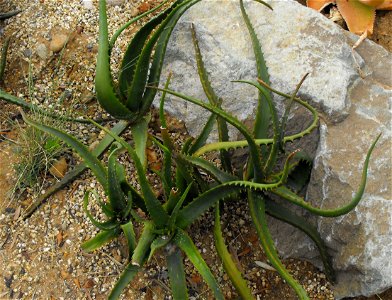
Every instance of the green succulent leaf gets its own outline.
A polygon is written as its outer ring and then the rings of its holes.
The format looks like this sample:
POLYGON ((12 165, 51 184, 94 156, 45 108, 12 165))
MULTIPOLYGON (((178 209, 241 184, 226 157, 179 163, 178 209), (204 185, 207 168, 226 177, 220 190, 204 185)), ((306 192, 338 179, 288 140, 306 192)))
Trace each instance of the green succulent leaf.
POLYGON ((132 256, 133 252, 135 249, 137 244, 136 240, 136 236, 134 230, 132 221, 131 219, 128 223, 120 225, 123 232, 127 241, 128 247, 128 252, 130 257, 132 256))
POLYGON ((204 159, 198 158, 200 157, 187 156, 181 155, 182 159, 190 164, 195 167, 200 168, 207 172, 219 182, 223 183, 226 182, 238 180, 235 176, 222 170, 217 167, 212 163, 204 159))
POLYGON ((211 114, 211 115, 207 121, 198 137, 195 139, 187 152, 187 154, 191 155, 203 146, 204 146, 210 134, 213 129, 214 124, 217 118, 216 114, 211 114))
POLYGON ((331 256, 328 253, 327 248, 319 233, 315 227, 311 224, 304 218, 299 216, 283 206, 278 204, 271 199, 266 199, 265 206, 267 214, 268 214, 275 218, 285 222, 299 229, 309 236, 314 242, 319 250, 320 256, 323 262, 324 267, 324 271, 327 277, 331 282, 335 282, 335 273, 333 269, 331 256))
POLYGON ((124 271, 122 273, 118 281, 117 281, 108 298, 110 300, 114 300, 119 298, 122 292, 134 278, 141 268, 141 266, 137 266, 132 264, 133 263, 129 263, 126 267, 124 271))
POLYGON ((140 118, 137 123, 131 125, 131 130, 134 143, 135 151, 144 169, 146 169, 147 162, 146 155, 146 148, 148 133, 148 125, 152 116, 148 115, 147 116, 140 118))
POLYGON ((154 254, 156 250, 157 250, 165 246, 170 242, 172 237, 167 235, 163 235, 156 237, 151 244, 151 249, 150 254, 148 260, 149 261, 154 254))
MULTIPOLYGON (((162 6, 168 2, 168 0, 165 0, 155 7, 137 16, 126 23, 122 26, 115 32, 110 40, 109 45, 110 50, 111 50, 120 34, 131 25, 136 22, 143 17, 148 15, 162 7, 162 6)), ((139 33, 141 30, 138 31, 138 32, 139 33)), ((143 43, 139 43, 142 44, 143 46, 143 43)))
POLYGON ((158 15, 157 17, 153 18, 144 25, 142 27, 135 35, 128 47, 125 53, 123 58, 119 75, 119 90, 124 100, 127 98, 128 91, 130 88, 134 79, 135 74, 135 70, 137 63, 139 57, 144 47, 147 40, 151 33, 166 17, 172 8, 169 8, 158 15))
POLYGON ((101 198, 99 194, 94 190, 92 192, 96 200, 106 216, 109 218, 111 218, 115 216, 115 214, 112 208, 110 203, 105 203, 101 198))
POLYGON ((280 275, 295 291, 300 300, 309 299, 306 292, 303 288, 298 282, 294 280, 282 263, 279 258, 278 254, 274 246, 273 241, 267 226, 265 211, 265 200, 263 195, 248 191, 248 199, 249 207, 253 222, 255 226, 261 244, 267 257, 272 265, 277 270, 280 275))
MULTIPOLYGON (((195 54, 198 70, 199 77, 204 91, 211 105, 221 108, 221 101, 215 93, 209 80, 207 72, 205 68, 195 29, 194 24, 191 24, 192 39, 194 44, 195 54)), ((217 117, 217 125, 218 129, 219 141, 223 142, 229 140, 228 132, 228 128, 225 120, 220 117, 217 117)), ((231 161, 229 153, 225 149, 220 150, 220 154, 222 165, 224 170, 231 172, 232 168, 231 165, 231 161)))
POLYGON ((166 256, 168 271, 171 287, 173 298, 175 300, 184 300, 188 299, 188 296, 186 282, 185 273, 181 251, 174 245, 168 246, 172 249, 168 250, 172 252, 166 256))
POLYGON ((155 227, 153 223, 151 222, 146 221, 145 223, 144 221, 144 227, 142 233, 134 251, 132 257, 132 264, 138 266, 139 266, 143 265, 146 260, 149 256, 150 251, 151 249, 151 245, 153 241, 155 238, 155 232, 154 234, 155 227))
POLYGON ((68 134, 60 130, 37 122, 30 119, 22 112, 22 116, 25 122, 30 125, 38 129, 58 138, 66 143, 78 153, 82 158, 86 164, 91 170, 94 174, 105 190, 107 190, 107 171, 106 169, 95 155, 91 153, 91 151, 79 141, 75 138, 68 134))
POLYGON ((195 104, 206 109, 220 117, 230 124, 237 128, 244 136, 246 140, 250 150, 250 154, 254 163, 255 174, 258 179, 263 177, 261 172, 262 168, 259 152, 259 148, 256 144, 255 141, 244 125, 238 119, 231 115, 220 109, 193 97, 188 96, 171 90, 157 88, 158 90, 165 91, 168 93, 178 97, 195 104))
POLYGON ((88 209, 89 197, 90 192, 88 191, 86 191, 84 196, 83 203, 83 208, 87 216, 93 224, 97 227, 102 230, 110 230, 115 228, 119 226, 119 224, 114 216, 107 221, 105 222, 100 222, 95 219, 92 215, 88 209))
POLYGON ((186 228, 191 224, 198 218, 207 210, 218 202, 219 200, 232 194, 240 192, 244 187, 237 185, 226 185, 222 184, 205 192, 195 199, 181 210, 180 211, 177 218, 176 225, 180 228, 186 228))
POLYGON ((186 255, 201 275, 213 292, 215 297, 215 299, 219 299, 224 300, 224 297, 218 285, 218 284, 210 270, 194 244, 190 238, 184 230, 178 229, 173 241, 186 255))
POLYGON ((168 223, 168 228, 173 231, 175 227, 175 222, 176 224, 178 214, 180 209, 186 198, 192 186, 190 183, 176 204, 174 208, 171 213, 168 223))
MULTIPOLYGON (((271 112, 269 107, 269 103, 272 102, 272 96, 270 92, 266 93, 262 93, 259 89, 258 96, 258 105, 255 122, 254 129, 254 134, 255 138, 260 139, 268 137, 268 130, 270 125, 271 119, 271 112)), ((253 50, 256 59, 257 77, 270 84, 268 69, 263 54, 261 45, 256 33, 243 5, 243 1, 240 0, 240 7, 243 19, 246 25, 252 42, 253 50)), ((267 157, 267 149, 265 146, 262 150, 263 157, 267 157)))
POLYGON ((117 154, 119 151, 121 146, 113 150, 109 156, 108 163, 108 195, 110 202, 112 208, 116 215, 119 215, 124 209, 127 205, 126 197, 121 187, 121 182, 125 180, 125 171, 124 167, 117 162, 117 154))
POLYGON ((218 202, 215 208, 214 236, 215 245, 218 255, 222 262, 225 270, 235 287, 241 299, 253 299, 251 291, 248 287, 246 282, 243 278, 241 273, 238 269, 229 252, 225 244, 220 223, 220 219, 219 202, 218 202))
POLYGON ((113 229, 101 231, 97 235, 85 242, 81 245, 82 249, 87 252, 91 252, 99 248, 105 244, 109 242, 115 238, 120 234, 120 232, 119 228, 113 228, 113 229))
POLYGON ((164 56, 169 38, 174 27, 178 20, 186 10, 200 0, 177 0, 174 5, 176 5, 169 14, 152 35, 144 47, 138 59, 135 69, 135 76, 129 89, 128 89, 126 106, 133 110, 143 112, 149 109, 155 95, 157 91, 149 90, 145 90, 146 83, 150 84, 154 84, 159 81, 160 74, 163 63, 164 56), (156 45, 153 60, 150 68, 148 68, 150 62, 151 54, 154 49, 155 43, 156 45))
POLYGON ((143 167, 138 156, 133 148, 121 138, 114 134, 104 127, 93 121, 92 122, 94 125, 103 130, 109 134, 119 143, 126 149, 133 160, 138 174, 138 178, 144 198, 145 205, 149 213, 155 224, 158 228, 162 228, 166 225, 169 218, 168 214, 166 212, 162 206, 160 202, 156 197, 148 181, 143 167))
POLYGON ((123 104, 117 94, 116 94, 110 68, 110 60, 109 53, 110 51, 108 37, 108 29, 106 9, 106 0, 99 0, 99 42, 97 62, 96 68, 95 87, 97 98, 100 104, 109 114, 118 119, 125 119, 133 122, 138 118, 137 111, 131 111, 123 104))

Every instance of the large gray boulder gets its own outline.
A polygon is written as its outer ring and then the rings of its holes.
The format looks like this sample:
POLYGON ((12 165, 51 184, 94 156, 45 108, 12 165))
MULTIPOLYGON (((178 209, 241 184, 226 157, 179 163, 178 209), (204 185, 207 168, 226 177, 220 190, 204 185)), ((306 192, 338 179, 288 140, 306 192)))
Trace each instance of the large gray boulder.
MULTIPOLYGON (((320 218, 314 219, 333 256, 334 266, 337 271, 337 283, 334 287, 337 298, 378 293, 392 286, 392 255, 391 138, 392 54, 370 41, 366 41, 354 52, 350 49, 358 37, 343 30, 320 14, 293 1, 271 1, 273 13, 257 2, 245 2, 247 11, 260 39, 269 70, 272 85, 279 90, 291 93, 305 72, 311 73, 301 89, 300 95, 309 101, 321 111, 323 116, 320 128, 320 141, 316 144, 315 163, 306 197, 314 204, 324 208, 336 207, 347 203, 355 193, 361 178, 361 172, 365 155, 372 141, 381 132, 382 136, 374 152, 370 165, 368 183, 364 196, 358 207, 348 215, 333 219, 320 218)), ((241 15, 238 1, 203 1, 190 9, 178 23, 168 47, 162 79, 162 84, 170 70, 174 72, 171 89, 202 99, 206 99, 198 77, 189 24, 195 24, 201 50, 213 87, 218 95, 224 99, 223 107, 244 122, 253 119, 256 106, 257 91, 248 85, 230 82, 237 79, 256 80, 255 61, 249 36, 241 15)), ((281 224, 271 221, 271 227, 280 252, 284 256, 305 258, 320 266, 317 253, 311 241, 294 229, 281 224)), ((173 97, 168 97, 167 110, 184 121, 190 133, 196 136, 209 116, 205 110, 173 97)), ((282 99, 275 97, 278 106, 282 112, 282 99)), ((230 137, 237 138, 237 133, 233 130, 230 137)))

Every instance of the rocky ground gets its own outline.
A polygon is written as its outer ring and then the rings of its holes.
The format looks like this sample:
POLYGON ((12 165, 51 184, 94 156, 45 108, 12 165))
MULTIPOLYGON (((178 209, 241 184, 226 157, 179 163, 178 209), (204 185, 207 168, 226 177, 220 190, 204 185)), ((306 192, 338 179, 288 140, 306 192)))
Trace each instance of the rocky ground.
MULTIPOLYGON (((88 172, 65 189, 53 196, 28 220, 21 220, 24 211, 38 195, 28 190, 18 199, 10 198, 8 192, 16 182, 13 164, 19 159, 12 141, 17 141, 18 134, 12 124, 20 119, 18 111, 14 106, 1 102, 0 125, 0 177, 0 267, 3 271, 0 277, 0 299, 18 298, 23 299, 105 299, 127 262, 124 240, 116 241, 91 254, 84 253, 79 246, 97 231, 84 215, 81 205, 84 192, 89 189, 99 189, 97 182, 88 172)), ((93 97, 93 83, 97 46, 98 14, 96 4, 88 1, 56 1, 46 0, 34 1, 21 0, 0 2, 2 12, 20 8, 22 13, 2 23, 1 38, 13 35, 3 87, 6 91, 47 108, 74 115, 81 114, 93 117, 106 117, 105 113, 97 106, 93 97)), ((238 259, 253 290, 259 299, 295 299, 294 294, 275 272, 267 269, 264 264, 268 263, 258 244, 245 203, 228 203, 225 208, 231 215, 223 214, 222 221, 226 225, 225 233, 232 255, 238 259)), ((125 293, 124 299, 169 299, 170 295, 167 271, 163 257, 157 256, 137 278, 125 293)), ((228 299, 235 299, 236 295, 214 253, 211 229, 213 216, 208 214, 191 229, 194 238, 205 259, 217 276, 228 299)), ((333 293, 325 275, 307 262, 287 259, 286 266, 305 287, 312 299, 333 299, 333 293)), ((109 25, 111 33, 127 20, 160 2, 108 0, 109 25)), ((392 47, 390 29, 392 25, 392 13, 379 13, 373 39, 391 51, 392 47)), ((187 269, 190 294, 194 299, 211 299, 209 291, 196 271, 189 265, 187 269)), ((61 124, 90 145, 101 133, 88 125, 61 124)), ((112 61, 114 74, 129 39, 142 23, 138 23, 124 33, 114 48, 112 61)), ((180 121, 171 120, 173 132, 180 141, 186 136, 186 129, 180 121)), ((78 161, 77 157, 68 152, 63 155, 67 162, 65 168, 71 168, 78 161)), ((48 173, 41 194, 57 179, 48 173)), ((391 291, 370 299, 392 299, 391 291)), ((158 126, 152 121, 151 130, 158 126)))

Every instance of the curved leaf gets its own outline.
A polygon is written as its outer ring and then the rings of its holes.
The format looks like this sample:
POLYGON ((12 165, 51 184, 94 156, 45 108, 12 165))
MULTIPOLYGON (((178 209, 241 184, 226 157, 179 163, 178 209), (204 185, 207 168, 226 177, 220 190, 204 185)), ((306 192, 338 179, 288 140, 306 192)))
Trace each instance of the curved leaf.
POLYGON ((97 99, 102 107, 111 115, 118 119, 126 119, 130 121, 135 121, 138 116, 135 111, 131 111, 124 105, 122 103, 115 92, 110 67, 108 32, 106 8, 106 0, 99 0, 99 42, 97 62, 96 68, 95 87, 97 99))
POLYGON ((99 248, 105 244, 109 242, 115 238, 120 234, 120 232, 119 228, 114 228, 110 230, 105 230, 100 232, 94 237, 85 242, 81 245, 82 249, 87 252, 91 252, 99 248))
POLYGON ((213 292, 216 299, 220 300, 224 300, 224 297, 212 273, 189 236, 188 236, 186 232, 180 229, 179 228, 173 240, 173 242, 183 251, 184 251, 187 256, 192 263, 201 275, 213 292))
POLYGON ((41 124, 30 119, 21 111, 23 119, 26 123, 38 129, 58 138, 66 143, 78 153, 82 158, 86 164, 91 170, 94 174, 105 190, 107 190, 107 171, 96 156, 92 154, 90 150, 79 141, 70 135, 62 131, 43 124, 41 124))
POLYGON ((295 281, 281 262, 279 258, 278 254, 274 246, 272 238, 268 229, 266 220, 265 211, 265 200, 261 194, 256 194, 252 191, 248 191, 248 199, 249 207, 253 222, 255 226, 261 244, 267 257, 274 268, 278 271, 281 276, 295 291, 298 296, 301 300, 305 299, 309 299, 306 292, 300 284, 296 281, 295 281))
POLYGON ((172 294, 174 300, 184 300, 188 299, 188 295, 187 291, 185 273, 181 252, 176 246, 172 245, 172 247, 176 247, 166 257, 168 272, 171 286, 172 294))
POLYGON ((141 267, 133 265, 129 263, 121 275, 119 279, 116 283, 113 289, 112 289, 108 298, 110 300, 114 300, 119 298, 122 292, 126 287, 134 278, 141 268, 141 267))
POLYGON ((214 236, 215 246, 217 250, 218 255, 222 261, 225 270, 235 287, 241 299, 253 299, 251 291, 248 287, 246 282, 243 278, 241 273, 236 266, 231 256, 226 247, 223 236, 221 227, 220 222, 219 201, 215 208, 214 236))

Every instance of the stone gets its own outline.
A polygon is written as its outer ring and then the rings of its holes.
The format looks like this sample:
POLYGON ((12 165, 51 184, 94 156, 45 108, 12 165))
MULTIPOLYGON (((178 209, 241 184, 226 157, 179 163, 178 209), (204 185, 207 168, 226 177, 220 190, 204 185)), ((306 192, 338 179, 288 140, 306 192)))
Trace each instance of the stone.
POLYGON ((124 4, 125 0, 107 0, 107 4, 113 6, 119 6, 123 4, 124 4))
POLYGON ((68 37, 66 34, 62 33, 55 33, 53 34, 52 35, 52 39, 49 46, 49 49, 55 53, 59 52, 62 50, 66 43, 68 39, 68 37))
POLYGON ((43 60, 46 60, 48 56, 48 50, 45 44, 41 43, 39 43, 36 48, 36 52, 39 57, 43 60))
POLYGON ((82 0, 82 4, 85 8, 90 10, 94 8, 94 5, 92 0, 82 0))
MULTIPOLYGON (((305 73, 311 73, 302 86, 299 95, 323 112, 319 135, 307 141, 310 151, 314 151, 315 163, 306 197, 314 204, 323 208, 341 206, 347 203, 356 192, 360 180, 364 158, 371 143, 379 132, 383 134, 373 154, 369 168, 368 182, 363 199, 353 212, 337 218, 313 218, 304 212, 318 227, 331 253, 337 273, 337 282, 334 286, 336 298, 364 295, 368 296, 392 287, 391 244, 392 237, 391 156, 391 70, 392 54, 367 39, 355 52, 350 49, 358 37, 344 30, 317 12, 292 1, 271 1, 273 12, 254 0, 244 4, 261 43, 271 78, 272 87, 290 94, 305 73)), ((257 101, 257 92, 252 86, 231 82, 239 79, 255 81, 256 77, 255 61, 250 39, 237 1, 205 1, 194 6, 179 20, 168 46, 160 84, 163 86, 170 71, 174 72, 169 88, 185 94, 207 101, 198 77, 189 24, 194 23, 204 61, 212 86, 219 97, 223 99, 222 107, 245 123, 253 119, 257 101)), ((321 266, 317 251, 311 241, 298 230, 270 219, 271 230, 282 257, 300 257, 311 261, 316 265, 321 266)), ((204 109, 167 94, 166 110, 185 122, 190 135, 197 136, 209 116, 204 109)), ((274 97, 280 116, 284 108, 282 98, 274 97)), ((304 126, 305 120, 300 115, 296 127, 304 126)), ((231 139, 240 137, 234 130, 230 130, 231 139)))

